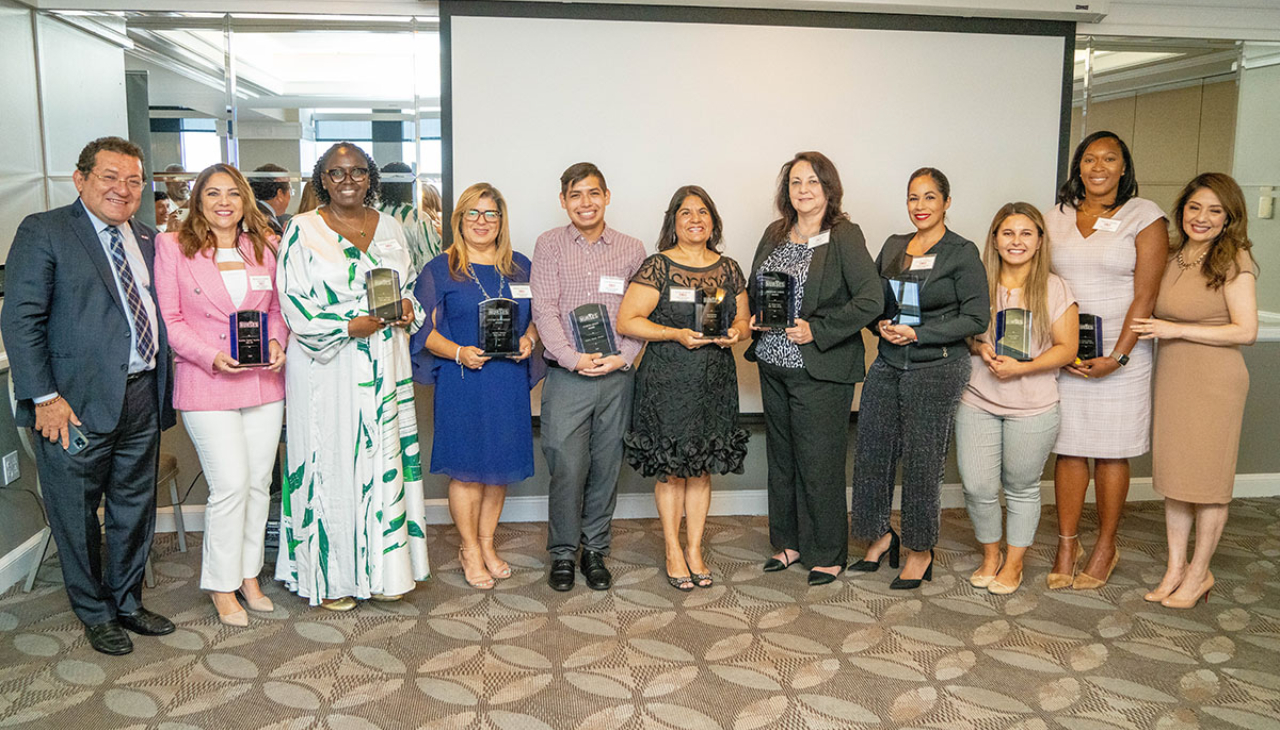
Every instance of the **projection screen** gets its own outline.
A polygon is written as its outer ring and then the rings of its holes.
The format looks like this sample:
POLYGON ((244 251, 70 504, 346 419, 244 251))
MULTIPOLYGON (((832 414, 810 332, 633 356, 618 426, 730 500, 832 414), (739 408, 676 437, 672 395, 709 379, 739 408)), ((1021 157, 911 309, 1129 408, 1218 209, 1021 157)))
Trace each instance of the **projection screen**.
MULTIPOLYGON (((642 239, 652 254, 664 209, 677 186, 698 183, 713 197, 724 219, 725 252, 747 270, 764 227, 778 216, 772 206, 780 166, 799 150, 821 150, 838 165, 844 188, 844 210, 862 227, 873 257, 888 235, 912 230, 905 208, 906 179, 919 166, 937 166, 953 183, 949 227, 980 245, 993 215, 1002 204, 1015 199, 1050 206, 1061 171, 1067 136, 1074 26, 1068 23, 746 10, 454 2, 441 3, 444 86, 442 109, 447 200, 477 180, 491 182, 506 195, 515 249, 531 256, 539 232, 568 223, 558 201, 559 175, 570 164, 588 159, 602 168, 613 197, 605 216, 610 226, 642 239)), ((739 361, 740 410, 757 414, 761 408, 755 367, 739 361)))

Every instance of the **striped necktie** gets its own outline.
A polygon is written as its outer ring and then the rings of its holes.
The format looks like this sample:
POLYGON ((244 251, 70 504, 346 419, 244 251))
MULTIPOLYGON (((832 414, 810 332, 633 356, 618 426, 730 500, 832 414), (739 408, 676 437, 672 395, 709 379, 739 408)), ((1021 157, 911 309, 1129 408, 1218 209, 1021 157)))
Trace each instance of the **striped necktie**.
POLYGON ((107 228, 110 239, 109 246, 113 265, 125 294, 125 300, 134 324, 137 351, 143 360, 150 362, 155 355, 156 347, 149 319, 141 297, 140 291, 124 252, 123 237, 118 227, 112 226, 107 228))

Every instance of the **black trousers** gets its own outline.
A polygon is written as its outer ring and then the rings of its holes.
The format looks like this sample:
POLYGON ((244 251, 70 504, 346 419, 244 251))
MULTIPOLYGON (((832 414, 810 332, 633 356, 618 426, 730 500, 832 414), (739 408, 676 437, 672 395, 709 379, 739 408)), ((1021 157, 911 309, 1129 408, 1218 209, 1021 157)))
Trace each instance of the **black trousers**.
POLYGON ((848 554, 848 512, 844 488, 847 482, 846 463, 851 407, 856 385, 815 380, 802 368, 783 368, 760 362, 759 367, 766 431, 770 541, 775 548, 797 550, 804 564, 811 567, 847 564, 848 554))
POLYGON ((155 375, 151 372, 128 382, 118 427, 109 433, 84 430, 89 446, 74 456, 62 449, 61 441, 51 442, 34 432, 37 462, 47 514, 60 559, 66 591, 76 615, 87 625, 115 619, 118 613, 131 613, 140 607, 145 564, 154 535, 156 475, 159 451, 159 435, 155 375), (96 511, 105 499, 106 561, 101 553, 104 536, 96 511))
POLYGON ((938 541, 940 517, 940 488, 959 401, 969 380, 971 368, 969 354, 962 345, 951 349, 955 356, 946 364, 902 371, 876 359, 865 379, 859 414, 856 458, 852 488, 852 533, 855 538, 874 541, 889 531, 897 465, 902 460, 901 538, 903 545, 916 552, 930 550, 938 541))

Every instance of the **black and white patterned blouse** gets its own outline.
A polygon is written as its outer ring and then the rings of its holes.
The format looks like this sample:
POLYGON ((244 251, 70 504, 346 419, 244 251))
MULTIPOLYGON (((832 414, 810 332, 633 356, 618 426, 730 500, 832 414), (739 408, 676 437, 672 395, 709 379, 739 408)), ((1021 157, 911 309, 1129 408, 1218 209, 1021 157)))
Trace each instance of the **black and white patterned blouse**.
MULTIPOLYGON (((812 257, 812 250, 805 244, 798 244, 788 240, 777 247, 761 264, 760 271, 778 271, 787 273, 794 277, 797 295, 792 307, 793 316, 799 317, 804 288, 812 257)), ((771 330, 760 337, 756 349, 756 355, 759 360, 778 367, 800 368, 804 366, 803 357, 798 345, 790 341, 782 330, 771 330)))

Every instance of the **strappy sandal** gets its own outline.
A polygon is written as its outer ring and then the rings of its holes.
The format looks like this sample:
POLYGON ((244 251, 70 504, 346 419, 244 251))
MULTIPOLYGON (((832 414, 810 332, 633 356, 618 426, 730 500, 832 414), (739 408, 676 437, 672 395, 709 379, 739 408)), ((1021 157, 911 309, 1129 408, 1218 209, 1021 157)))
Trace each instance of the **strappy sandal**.
POLYGON ((690 592, 695 589, 694 576, 674 576, 667 574, 667 580, 672 587, 682 592, 690 592))

